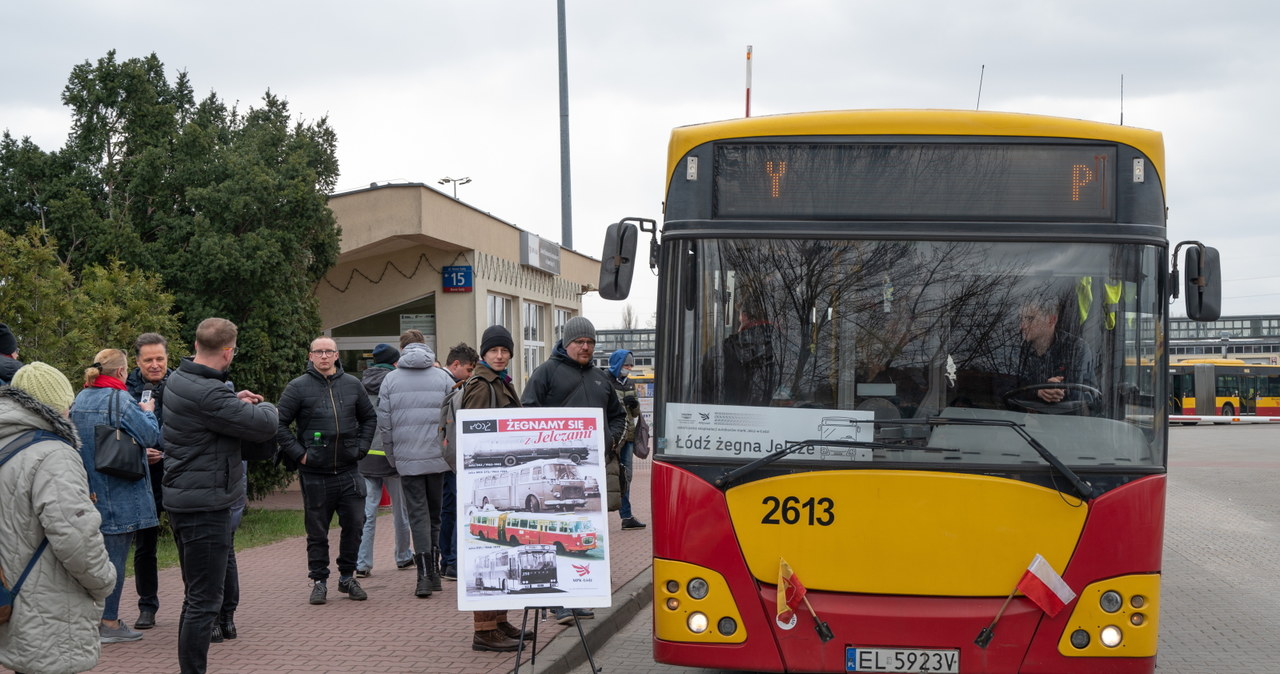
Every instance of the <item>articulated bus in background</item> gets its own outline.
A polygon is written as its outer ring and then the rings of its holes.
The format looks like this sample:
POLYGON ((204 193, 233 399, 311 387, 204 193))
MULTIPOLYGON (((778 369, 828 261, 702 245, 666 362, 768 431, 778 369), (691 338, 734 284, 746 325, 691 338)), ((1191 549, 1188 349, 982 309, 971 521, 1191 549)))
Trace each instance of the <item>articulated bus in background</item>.
POLYGON ((1259 415, 1280 415, 1280 366, 1265 364, 1248 364, 1238 359, 1189 359, 1169 365, 1170 414, 1212 416, 1259 415))
POLYGON ((1189 317, 1212 321, 1220 310, 1218 251, 1190 241, 1184 261, 1166 239, 1163 138, 1157 132, 1083 121, 1017 114, 949 111, 855 111, 783 115, 677 128, 670 141, 664 223, 630 217, 610 226, 602 259, 601 295, 619 300, 629 293, 640 230, 652 236, 648 258, 659 273, 653 489, 654 658, 677 665, 775 672, 1152 672, 1156 663, 1166 462, 1167 306, 1184 286, 1189 317), (1066 605, 1061 610, 1021 580, 1032 565, 1066 605), (778 603, 784 567, 808 592, 778 603))

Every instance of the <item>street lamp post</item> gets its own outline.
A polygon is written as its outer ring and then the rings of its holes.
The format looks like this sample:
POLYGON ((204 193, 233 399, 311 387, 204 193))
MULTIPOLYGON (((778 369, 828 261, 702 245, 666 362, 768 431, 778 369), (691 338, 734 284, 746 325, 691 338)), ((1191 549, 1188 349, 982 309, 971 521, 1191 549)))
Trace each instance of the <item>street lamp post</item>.
POLYGON ((464 185, 470 183, 471 179, 468 177, 455 178, 449 177, 445 177, 437 181, 439 182, 437 183, 443 185, 452 183, 453 189, 453 197, 457 200, 457 189, 458 185, 464 185))

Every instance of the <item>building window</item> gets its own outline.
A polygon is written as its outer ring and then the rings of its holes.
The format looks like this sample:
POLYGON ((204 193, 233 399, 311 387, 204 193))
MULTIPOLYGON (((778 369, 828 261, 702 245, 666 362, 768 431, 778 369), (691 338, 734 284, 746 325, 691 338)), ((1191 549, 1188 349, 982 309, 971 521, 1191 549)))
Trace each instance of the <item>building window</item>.
POLYGON ((554 311, 553 325, 554 337, 557 341, 561 339, 564 325, 574 316, 571 310, 560 308, 556 308, 554 311))
POLYGON ((513 324, 513 300, 508 297, 490 294, 487 301, 488 307, 488 323, 490 326, 495 325, 500 325, 510 330, 513 324))
POLYGON ((524 302, 523 307, 523 367, 526 381, 533 370, 544 362, 546 358, 546 353, 544 315, 544 306, 530 302, 524 302))

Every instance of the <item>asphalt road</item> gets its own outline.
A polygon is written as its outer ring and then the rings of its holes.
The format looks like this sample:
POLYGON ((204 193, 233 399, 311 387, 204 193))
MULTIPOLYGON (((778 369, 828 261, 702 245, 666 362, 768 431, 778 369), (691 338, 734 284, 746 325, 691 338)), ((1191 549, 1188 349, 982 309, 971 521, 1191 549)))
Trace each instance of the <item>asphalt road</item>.
MULTIPOLYGON (((1280 534, 1280 425, 1199 426, 1171 428, 1160 645, 1158 674, 1244 674, 1280 672, 1280 534)), ((693 669, 654 664, 651 651, 652 613, 647 607, 593 655, 605 672, 719 674, 720 670, 693 669)), ((587 664, 574 669, 572 674, 591 674, 587 664)))

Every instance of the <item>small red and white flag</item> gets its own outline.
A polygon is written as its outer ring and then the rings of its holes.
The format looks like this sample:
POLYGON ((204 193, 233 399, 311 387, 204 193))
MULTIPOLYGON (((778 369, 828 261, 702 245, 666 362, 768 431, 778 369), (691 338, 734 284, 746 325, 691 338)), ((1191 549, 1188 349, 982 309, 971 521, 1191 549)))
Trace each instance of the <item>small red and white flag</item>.
POLYGON ((1017 585, 1017 589, 1039 606, 1050 618, 1058 613, 1077 596, 1064 580, 1040 554, 1036 554, 1029 566, 1017 585))
POLYGON ((800 606, 803 601, 807 591, 794 572, 784 559, 780 558, 779 579, 777 586, 777 611, 776 620, 780 626, 787 625, 786 630, 795 625, 795 612, 800 606))

